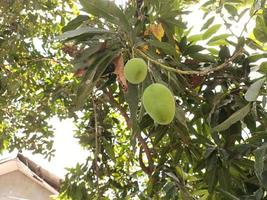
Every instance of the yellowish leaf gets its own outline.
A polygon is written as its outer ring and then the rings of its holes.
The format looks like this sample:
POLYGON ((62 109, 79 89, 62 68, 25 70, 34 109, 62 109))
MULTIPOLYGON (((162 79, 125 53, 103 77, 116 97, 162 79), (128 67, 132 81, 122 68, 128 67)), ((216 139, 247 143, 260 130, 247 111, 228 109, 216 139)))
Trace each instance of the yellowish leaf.
POLYGON ((176 44, 175 46, 176 51, 179 55, 181 53, 180 49, 176 44))
POLYGON ((147 52, 149 48, 149 46, 148 45, 144 45, 139 48, 144 52, 147 52))
POLYGON ((157 24, 155 24, 151 25, 149 30, 150 30, 153 35, 160 41, 161 41, 163 36, 164 36, 165 33, 161 23, 157 24))

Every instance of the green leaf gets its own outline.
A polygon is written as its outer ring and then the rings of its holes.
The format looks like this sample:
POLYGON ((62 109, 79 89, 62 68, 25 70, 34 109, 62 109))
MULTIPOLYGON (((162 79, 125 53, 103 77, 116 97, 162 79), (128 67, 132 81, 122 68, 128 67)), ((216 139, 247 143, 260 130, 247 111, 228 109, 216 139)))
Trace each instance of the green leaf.
POLYGON ((215 46, 226 45, 230 44, 225 40, 219 40, 215 41, 207 43, 209 46, 215 46))
POLYGON ((95 28, 87 27, 80 27, 80 28, 70 31, 65 32, 61 35, 56 37, 55 39, 58 40, 64 40, 72 38, 85 34, 99 34, 112 33, 108 30, 95 28))
MULTIPOLYGON (((267 144, 265 142, 263 145, 257 148, 254 152, 255 158, 255 162, 254 167, 256 175, 260 182, 263 183, 263 176, 262 176, 264 172, 265 155, 266 155, 267 144)), ((265 187, 265 190, 267 186, 265 180, 264 183, 266 184, 262 185, 265 187)))
POLYGON ((263 8, 263 17, 265 25, 266 27, 267 25, 267 8, 263 8))
POLYGON ((86 15, 80 15, 78 16, 74 19, 70 21, 67 25, 63 27, 62 31, 64 32, 73 30, 77 28, 85 21, 89 19, 90 18, 86 15))
POLYGON ((208 174, 208 189, 209 193, 213 193, 218 181, 218 175, 217 168, 215 165, 214 167, 211 171, 207 172, 208 174))
POLYGON ((81 5, 83 6, 86 11, 95 16, 104 18, 108 21, 117 25, 123 28, 123 30, 129 32, 131 28, 130 27, 129 23, 125 15, 121 9, 112 1, 106 0, 89 0, 91 1, 85 0, 80 0, 81 5))
POLYGON ((262 53, 264 54, 257 54, 249 56, 248 58, 250 62, 255 62, 263 58, 267 58, 267 53, 262 53))
POLYGON ((267 62, 265 62, 261 63, 261 64, 258 71, 266 75, 267 75, 267 62))
POLYGON ((215 132, 218 132, 223 131, 227 129, 232 125, 237 122, 241 120, 249 113, 251 106, 252 105, 248 104, 247 105, 234 113, 227 119, 220 124, 213 128, 214 133, 215 132))
POLYGON ((217 190, 219 191, 226 197, 228 198, 226 199, 233 200, 240 200, 240 199, 227 191, 224 190, 220 188, 217 190))
POLYGON ((104 148, 108 156, 115 162, 116 162, 116 159, 114 151, 112 144, 111 144, 104 138, 102 138, 104 148))
POLYGON ((258 80, 249 87, 245 95, 245 99, 250 102, 252 101, 256 101, 259 94, 261 88, 266 79, 265 77, 263 78, 258 80))
POLYGON ((133 127, 133 129, 132 127, 134 133, 139 132, 140 130, 138 123, 138 118, 137 114, 139 102, 140 102, 138 90, 138 85, 130 84, 129 82, 128 86, 128 90, 125 96, 126 96, 126 100, 129 106, 130 112, 130 117, 133 127))
POLYGON ((200 31, 207 29, 213 22, 215 18, 214 16, 210 18, 209 18, 203 26, 202 26, 200 31))
POLYGON ((211 38, 207 43, 208 44, 213 43, 211 42, 215 42, 219 40, 224 40, 230 36, 232 35, 228 34, 220 34, 222 35, 218 35, 211 38))
POLYGON ((204 33, 202 38, 204 39, 202 40, 205 40, 209 38, 219 30, 221 26, 220 24, 215 24, 217 25, 214 25, 211 27, 204 33))
POLYGON ((73 62, 75 71, 81 68, 90 67, 99 57, 97 55, 93 55, 95 54, 99 51, 100 51, 103 45, 103 43, 100 43, 100 44, 90 47, 84 50, 79 57, 76 58, 73 62))
POLYGON ((183 110, 180 106, 176 105, 176 109, 175 116, 178 121, 183 125, 186 127, 187 127, 187 122, 186 124, 187 118, 186 120, 185 114, 183 110))
POLYGON ((101 76, 102 74, 111 62, 112 62, 116 55, 112 52, 108 52, 101 58, 97 64, 93 67, 88 68, 86 73, 78 89, 76 98, 74 104, 75 105, 73 109, 74 110, 79 110, 84 104, 93 90, 98 80, 101 76))
POLYGON ((255 50, 263 50, 263 47, 259 44, 260 43, 256 41, 249 38, 247 38, 245 42, 246 42, 246 45, 255 50))
POLYGON ((198 41, 202 40, 203 34, 195 34, 197 35, 192 35, 188 37, 188 41, 192 42, 193 43, 197 42, 198 41))
POLYGON ((163 50, 163 52, 169 55, 178 56, 178 52, 177 54, 175 47, 170 44, 166 42, 162 42, 155 40, 151 41, 148 42, 148 43, 153 46, 157 48, 161 48, 159 49, 163 50))
POLYGON ((255 38, 259 41, 263 43, 267 42, 267 27, 264 21, 263 16, 259 15, 258 17, 257 15, 256 22, 256 26, 253 31, 255 38))
POLYGON ((183 55, 190 55, 198 52, 203 50, 204 48, 202 46, 198 45, 192 45, 188 47, 187 47, 183 53, 183 55))
POLYGON ((256 39, 261 42, 264 43, 266 43, 267 41, 267 32, 266 32, 261 28, 256 27, 253 31, 253 33, 256 39))
POLYGON ((230 4, 225 4, 224 7, 228 12, 230 15, 235 16, 238 14, 237 8, 234 6, 230 4))
POLYGON ((202 62, 210 62, 214 63, 215 61, 214 57, 210 55, 206 54, 196 53, 192 54, 189 56, 196 60, 202 62))

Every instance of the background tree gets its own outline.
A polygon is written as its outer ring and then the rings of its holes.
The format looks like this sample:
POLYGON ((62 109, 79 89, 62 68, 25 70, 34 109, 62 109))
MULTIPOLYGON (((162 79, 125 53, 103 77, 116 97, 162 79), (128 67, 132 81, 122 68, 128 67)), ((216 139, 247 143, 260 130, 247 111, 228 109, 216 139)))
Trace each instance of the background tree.
MULTIPOLYGON (((55 114, 61 117, 73 116, 79 129, 75 134, 81 145, 90 152, 87 161, 68 171, 59 199, 74 199, 194 199, 266 199, 266 167, 265 156, 267 146, 265 142, 267 129, 266 96, 267 52, 267 9, 265 0, 245 1, 219 1, 213 0, 201 2, 204 15, 198 35, 192 34, 192 27, 188 27, 184 19, 188 15, 190 6, 196 1, 170 0, 144 0, 143 2, 129 1, 125 7, 118 7, 114 2, 103 0, 79 0, 84 12, 72 20, 62 29, 63 34, 56 38, 64 43, 63 50, 67 55, 55 51, 47 56, 51 62, 51 54, 55 64, 48 63, 42 55, 42 65, 34 64, 25 61, 26 53, 12 63, 5 57, 3 68, 6 74, 1 81, 8 77, 8 83, 15 80, 13 74, 23 77, 21 62, 26 66, 25 71, 28 75, 23 82, 33 79, 30 86, 36 87, 37 83, 43 83, 32 92, 32 87, 17 86, 21 89, 20 95, 8 92, 11 96, 2 99, 15 101, 6 101, 4 109, 11 107, 18 113, 12 120, 5 110, 2 115, 6 117, 5 122, 12 131, 3 130, 2 134, 7 148, 30 148, 32 143, 31 136, 40 141, 40 145, 31 147, 46 155, 47 149, 46 144, 51 142, 52 133, 38 135, 39 129, 48 126, 40 123, 35 124, 38 129, 28 129, 33 123, 27 124, 24 117, 33 111, 31 116, 44 121, 55 114), (141 98, 145 88, 155 82, 165 84, 174 94, 176 102, 176 116, 170 125, 158 125, 147 114, 141 102, 141 98), (137 86, 126 82, 123 71, 125 62, 134 57, 141 57, 148 63, 149 71, 146 80, 137 86), (231 29, 244 18, 249 17, 239 34, 231 29), (256 24, 253 30, 247 30, 248 23, 255 20, 256 24), (258 78, 251 76, 251 71, 259 71, 258 78), (16 126, 16 116, 24 127, 16 126), (42 72, 39 67, 44 65, 47 71, 42 72), (41 118, 42 111, 47 112, 46 116, 41 118), (31 97, 32 102, 27 102, 26 98, 31 97)), ((60 30, 52 27, 48 35, 57 34, 60 30)), ((55 12, 62 2, 58 2, 57 6, 43 13, 55 12)), ((31 49, 30 61, 36 58, 31 49)), ((53 46, 46 46, 50 52, 53 46)), ((62 48, 59 44, 55 49, 62 48)), ((25 39, 15 39, 23 42, 25 39)), ((8 42, 6 38, 2 41, 8 42)))
POLYGON ((71 69, 69 64, 65 62, 66 60, 58 50, 60 46, 54 42, 53 38, 60 33, 62 27, 68 19, 74 13, 78 13, 72 1, 65 0, 53 1, 42 1, 37 0, 33 1, 21 0, 2 0, 0 3, 0 54, 0 88, 1 92, 0 101, 0 147, 1 151, 7 148, 11 151, 16 148, 19 149, 29 149, 36 153, 41 153, 47 157, 51 158, 53 151, 52 146, 53 130, 48 124, 48 119, 56 115, 63 117, 67 117, 68 113, 63 104, 68 104, 68 99, 55 99, 54 97, 63 85, 67 91, 67 84, 74 81, 70 75, 71 69))

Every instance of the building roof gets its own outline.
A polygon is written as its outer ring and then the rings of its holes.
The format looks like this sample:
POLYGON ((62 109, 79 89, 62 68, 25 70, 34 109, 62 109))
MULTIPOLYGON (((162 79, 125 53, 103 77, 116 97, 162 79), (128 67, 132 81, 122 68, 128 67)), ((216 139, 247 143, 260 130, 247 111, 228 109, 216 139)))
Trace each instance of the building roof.
POLYGON ((11 158, 8 158, 0 160, 0 176, 17 170, 21 171, 21 172, 34 181, 54 194, 58 194, 58 192, 60 188, 60 183, 62 180, 58 177, 31 160, 20 153, 18 153, 15 157, 11 158))

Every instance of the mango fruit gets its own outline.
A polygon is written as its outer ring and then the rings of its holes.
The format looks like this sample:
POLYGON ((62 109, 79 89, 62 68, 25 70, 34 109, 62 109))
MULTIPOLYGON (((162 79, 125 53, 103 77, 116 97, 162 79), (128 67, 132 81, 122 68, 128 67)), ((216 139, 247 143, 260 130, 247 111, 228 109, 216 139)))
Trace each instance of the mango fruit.
POLYGON ((172 122, 175 115, 175 101, 174 97, 172 93, 167 87, 162 84, 158 83, 154 83, 147 87, 144 92, 142 98, 142 102, 146 111, 155 122, 161 125, 166 125, 171 123, 172 122))
POLYGON ((138 84, 144 81, 147 75, 147 68, 148 68, 146 63, 143 59, 139 58, 134 58, 132 59, 131 59, 125 64, 124 73, 125 78, 131 83, 134 84, 138 84))

